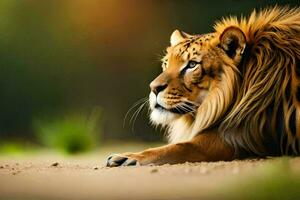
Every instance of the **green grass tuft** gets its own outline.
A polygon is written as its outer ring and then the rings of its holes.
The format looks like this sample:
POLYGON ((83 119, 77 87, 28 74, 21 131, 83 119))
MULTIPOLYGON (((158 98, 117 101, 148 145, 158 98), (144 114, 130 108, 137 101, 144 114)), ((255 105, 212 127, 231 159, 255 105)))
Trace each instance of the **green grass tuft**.
POLYGON ((99 121, 100 113, 96 112, 91 115, 85 114, 76 114, 68 115, 64 117, 60 117, 50 120, 36 120, 34 124, 37 136, 42 144, 48 147, 56 149, 64 152, 68 154, 72 154, 84 152, 88 151, 93 149, 99 141, 101 132, 100 130, 99 121))

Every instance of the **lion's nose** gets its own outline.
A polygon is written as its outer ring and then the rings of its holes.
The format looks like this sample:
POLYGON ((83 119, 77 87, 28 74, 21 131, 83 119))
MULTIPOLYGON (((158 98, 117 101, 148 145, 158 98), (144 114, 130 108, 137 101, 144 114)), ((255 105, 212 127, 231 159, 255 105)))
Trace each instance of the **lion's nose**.
POLYGON ((150 87, 151 91, 156 95, 160 92, 164 90, 168 86, 167 83, 158 83, 154 81, 152 83, 151 81, 150 87))

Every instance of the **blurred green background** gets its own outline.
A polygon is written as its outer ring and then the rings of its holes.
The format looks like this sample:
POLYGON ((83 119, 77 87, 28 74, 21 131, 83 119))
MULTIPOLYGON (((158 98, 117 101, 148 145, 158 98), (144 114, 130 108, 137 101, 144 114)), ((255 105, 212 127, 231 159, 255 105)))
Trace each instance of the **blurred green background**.
POLYGON ((154 142, 163 140, 163 134, 151 127, 148 122, 147 107, 143 110, 137 118, 134 127, 130 120, 136 108, 128 114, 127 120, 123 123, 127 111, 137 100, 148 96, 149 90, 148 84, 160 71, 160 59, 165 49, 169 44, 169 36, 175 28, 191 33, 204 33, 213 31, 212 27, 215 21, 229 15, 247 15, 255 8, 261 8, 273 5, 299 5, 299 0, 273 1, 259 0, 195 1, 155 0, 157 1, 124 0, 0 0, 0 149, 13 151, 18 149, 17 144, 24 146, 45 146, 59 149, 68 153, 73 153, 90 150, 109 141, 133 141, 154 142))

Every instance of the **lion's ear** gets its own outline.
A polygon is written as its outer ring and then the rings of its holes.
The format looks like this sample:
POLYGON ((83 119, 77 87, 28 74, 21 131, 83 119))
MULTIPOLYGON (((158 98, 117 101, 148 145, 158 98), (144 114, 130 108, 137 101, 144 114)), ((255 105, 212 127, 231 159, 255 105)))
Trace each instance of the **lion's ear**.
POLYGON ((172 46, 174 46, 178 44, 184 40, 185 38, 190 37, 190 35, 184 32, 177 30, 175 30, 172 34, 170 38, 171 47, 172 46))
POLYGON ((246 38, 242 30, 236 27, 230 27, 226 29, 225 29, 221 35, 220 36, 220 45, 227 55, 237 63, 240 62, 246 46, 246 38))

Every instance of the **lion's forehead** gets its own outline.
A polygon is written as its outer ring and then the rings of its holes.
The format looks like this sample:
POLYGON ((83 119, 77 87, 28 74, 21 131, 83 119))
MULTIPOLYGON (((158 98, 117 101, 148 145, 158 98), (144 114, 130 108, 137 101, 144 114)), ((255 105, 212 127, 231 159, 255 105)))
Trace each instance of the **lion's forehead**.
POLYGON ((190 60, 201 61, 202 57, 204 51, 206 51, 210 48, 211 48, 212 41, 216 38, 216 33, 209 33, 205 34, 199 35, 194 35, 187 38, 184 41, 173 47, 172 46, 167 48, 167 52, 165 56, 162 59, 162 66, 163 70, 164 70, 169 67, 169 62, 171 58, 176 58, 175 61, 180 61, 178 62, 186 61, 190 60))
POLYGON ((169 56, 179 57, 185 60, 187 60, 196 59, 201 57, 201 52, 204 51, 208 50, 210 47, 210 45, 209 45, 213 39, 214 39, 216 34, 214 33, 207 33, 209 34, 195 35, 193 36, 188 38, 183 42, 177 45, 168 52, 169 56))

